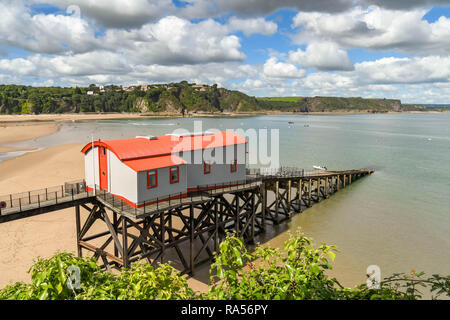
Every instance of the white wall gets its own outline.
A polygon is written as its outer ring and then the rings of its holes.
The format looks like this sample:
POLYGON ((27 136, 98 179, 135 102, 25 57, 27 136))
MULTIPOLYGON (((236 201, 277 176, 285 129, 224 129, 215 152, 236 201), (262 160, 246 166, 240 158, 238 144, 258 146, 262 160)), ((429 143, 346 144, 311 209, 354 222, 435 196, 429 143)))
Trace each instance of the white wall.
POLYGON ((205 150, 199 150, 184 152, 178 155, 189 163, 187 165, 187 188, 194 188, 198 186, 217 184, 225 184, 229 182, 233 182, 246 179, 246 155, 245 144, 241 144, 236 147, 234 145, 225 147, 215 148, 215 155, 210 149, 205 152, 205 150), (214 159, 219 159, 216 164, 211 160, 211 172, 208 174, 204 174, 203 160, 210 160, 214 159), (233 156, 233 159, 237 159, 238 163, 236 172, 231 172, 230 165, 232 163, 232 159, 227 159, 227 154, 233 156), (193 163, 198 161, 200 158, 201 164, 193 163), (229 152, 233 150, 233 153, 229 152))
MULTIPOLYGON (((123 197, 134 203, 141 203, 152 200, 156 198, 163 198, 171 194, 185 193, 187 189, 205 185, 219 184, 244 180, 246 176, 246 164, 245 143, 237 146, 238 155, 236 156, 238 161, 236 172, 231 172, 230 167, 231 159, 227 159, 226 155, 230 148, 235 148, 235 146, 229 146, 216 148, 216 155, 223 155, 222 164, 218 163, 211 163, 211 174, 204 174, 203 165, 203 160, 201 164, 190 164, 190 161, 194 161, 193 155, 195 151, 200 155, 199 159, 202 159, 210 160, 209 153, 202 150, 184 152, 178 156, 189 162, 188 164, 179 166, 180 170, 180 180, 178 183, 170 184, 169 167, 158 169, 158 186, 154 188, 147 188, 147 171, 136 172, 124 164, 109 150, 107 151, 108 163, 108 188, 109 192, 123 197)), ((94 181, 93 172, 95 176, 95 183, 98 188, 99 182, 99 171, 98 148, 94 147, 85 154, 85 177, 87 185, 92 188, 94 187, 94 181), (93 160, 95 164, 95 170, 93 167, 93 160)))
POLYGON ((109 150, 107 151, 108 167, 108 189, 110 193, 121 196, 134 203, 138 202, 137 181, 138 173, 133 170, 118 159, 114 153, 109 150))
POLYGON ((98 167, 99 169, 98 149, 96 145, 94 148, 89 149, 89 150, 85 155, 84 160, 85 158, 85 178, 87 186, 91 188, 94 188, 94 183, 96 184, 98 189, 99 181, 99 174, 98 167))
POLYGON ((138 175, 138 203, 140 204, 145 201, 149 201, 153 200, 157 198, 163 198, 175 194, 183 193, 183 194, 187 192, 187 174, 186 165, 179 165, 179 182, 171 184, 170 181, 170 167, 162 168, 157 169, 158 175, 158 183, 157 187, 147 188, 147 171, 140 172, 136 175, 138 175))

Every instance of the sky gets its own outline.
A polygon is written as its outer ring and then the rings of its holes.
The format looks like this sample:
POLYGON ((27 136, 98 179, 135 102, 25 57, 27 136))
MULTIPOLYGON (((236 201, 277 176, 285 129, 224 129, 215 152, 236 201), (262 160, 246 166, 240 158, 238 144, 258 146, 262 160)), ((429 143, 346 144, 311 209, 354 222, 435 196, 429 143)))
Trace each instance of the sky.
POLYGON ((125 85, 177 82, 185 80, 199 84, 217 84, 221 87, 241 91, 253 96, 332 96, 401 99, 403 103, 450 103, 450 0, 184 0, 0 0, 0 83, 42 86, 87 86, 91 83, 125 85))

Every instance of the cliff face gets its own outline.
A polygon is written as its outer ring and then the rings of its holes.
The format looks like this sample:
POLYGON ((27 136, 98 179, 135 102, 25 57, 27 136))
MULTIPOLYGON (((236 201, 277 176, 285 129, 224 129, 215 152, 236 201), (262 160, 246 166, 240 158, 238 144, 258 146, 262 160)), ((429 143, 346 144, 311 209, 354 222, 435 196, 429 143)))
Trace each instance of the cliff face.
POLYGON ((394 99, 366 99, 359 97, 351 97, 347 98, 337 97, 293 97, 291 98, 261 98, 259 100, 264 108, 273 110, 297 112, 372 112, 387 112, 392 111, 397 112, 415 110, 425 110, 422 108, 402 105, 401 101, 394 99))
POLYGON ((14 114, 27 113, 102 112, 133 112, 175 114, 249 112, 266 111, 301 112, 375 112, 427 110, 424 106, 403 105, 400 100, 388 99, 365 99, 358 97, 345 98, 337 97, 289 97, 255 98, 238 91, 206 85, 196 85, 183 81, 179 83, 162 84, 147 86, 145 91, 139 86, 124 88, 112 85, 101 89, 93 84, 88 88, 35 87, 15 85, 0 85, 0 113, 14 114))
POLYGON ((144 113, 151 112, 161 112, 187 114, 201 112, 211 113, 226 112, 244 112, 260 110, 260 107, 256 98, 248 96, 238 91, 229 90, 215 86, 193 86, 186 83, 181 83, 177 84, 170 84, 170 88, 154 88, 149 90, 143 97, 136 100, 135 106, 139 111, 144 113))

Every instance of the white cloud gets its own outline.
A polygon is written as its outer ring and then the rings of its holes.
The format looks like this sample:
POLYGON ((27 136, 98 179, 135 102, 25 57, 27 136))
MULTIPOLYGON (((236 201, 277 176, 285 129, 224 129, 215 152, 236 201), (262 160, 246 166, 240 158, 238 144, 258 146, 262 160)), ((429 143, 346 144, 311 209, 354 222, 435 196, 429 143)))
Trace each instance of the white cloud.
POLYGON ((349 9, 352 5, 352 0, 323 0, 319 1, 315 0, 267 0, 263 1, 259 0, 209 0, 188 0, 189 5, 185 8, 180 10, 180 14, 190 18, 197 18, 218 16, 222 16, 231 13, 241 16, 248 16, 267 15, 280 9, 287 8, 307 12, 319 11, 320 12, 340 12, 349 9))
POLYGON ((276 23, 272 21, 268 21, 263 18, 250 18, 244 19, 233 17, 231 17, 228 22, 231 31, 241 31, 247 36, 254 34, 272 35, 277 32, 278 27, 276 23))
POLYGON ((277 57, 273 57, 268 59, 265 63, 263 67, 263 73, 266 77, 273 78, 299 78, 303 77, 306 73, 304 69, 299 69, 294 65, 290 63, 282 62, 278 61, 277 57))
POLYGON ((13 73, 17 73, 22 75, 44 77, 52 77, 57 78, 63 76, 81 76, 103 74, 116 74, 127 73, 131 71, 131 67, 126 62, 120 54, 101 51, 94 51, 92 52, 68 56, 57 56, 53 57, 45 56, 39 54, 30 56, 26 59, 22 58, 10 59, 4 59, 0 60, 0 71, 13 73))
POLYGON ((314 68, 320 70, 341 70, 346 71, 354 69, 353 64, 350 60, 346 51, 338 47, 335 43, 329 42, 315 42, 308 45, 305 51, 299 49, 296 51, 289 52, 289 61, 296 64, 299 64, 306 68, 314 68))
MULTIPOLYGON (((252 95, 275 95, 276 90, 283 90, 282 95, 291 96, 353 96, 402 99, 405 103, 423 102, 433 103, 449 101, 450 95, 450 57, 429 56, 431 57, 401 58, 384 58, 375 61, 356 63, 353 71, 320 72, 311 73, 299 78, 274 81, 262 71, 259 76, 247 80, 241 85, 236 83, 233 87, 252 95), (432 98, 431 93, 436 95, 432 98)), ((275 65, 279 62, 275 58, 270 62, 275 65)))
POLYGON ((31 0, 37 3, 45 3, 54 5, 62 9, 75 5, 79 7, 82 15, 93 19, 105 27, 112 28, 129 28, 138 27, 144 24, 158 20, 165 15, 174 14, 177 10, 172 1, 173 0, 129 0, 125 1, 121 0, 31 0))
POLYGON ((325 13, 308 13, 300 12, 294 18, 292 27, 300 27, 299 33, 292 37, 298 43, 308 43, 312 41, 329 41, 334 42, 345 48, 365 48, 377 50, 396 50, 407 53, 438 54, 448 54, 450 47, 450 18, 441 17, 435 22, 431 23, 421 19, 427 11, 423 9, 419 9, 408 11, 400 11, 383 9, 378 7, 371 7, 367 10, 357 7, 350 11, 333 15, 325 13))
POLYGON ((130 60, 136 63, 147 64, 158 64, 167 65, 235 61, 243 61, 246 57, 241 50, 240 39, 234 35, 228 35, 228 27, 210 19, 194 23, 187 20, 173 16, 168 16, 155 23, 144 25, 140 28, 131 30, 109 29, 100 43, 102 48, 113 51, 118 50, 125 53, 130 60))
POLYGON ((53 54, 62 53, 70 51, 75 52, 85 52, 94 48, 95 44, 95 31, 86 21, 74 16, 70 16, 49 14, 41 14, 31 15, 30 10, 20 1, 17 2, 8 1, 4 2, 0 2, 0 11, 2 14, 0 21, 0 43, 34 52, 53 54))
POLYGON ((403 58, 385 58, 374 61, 369 61, 355 64, 355 73, 360 81, 366 83, 386 84, 401 83, 416 83, 439 82, 450 82, 450 57, 428 56, 429 57, 403 58))
POLYGON ((359 3, 366 6, 375 5, 386 8, 391 9, 406 10, 419 7, 429 7, 433 5, 448 5, 450 1, 446 0, 394 0, 396 1, 390 0, 359 0, 359 3))

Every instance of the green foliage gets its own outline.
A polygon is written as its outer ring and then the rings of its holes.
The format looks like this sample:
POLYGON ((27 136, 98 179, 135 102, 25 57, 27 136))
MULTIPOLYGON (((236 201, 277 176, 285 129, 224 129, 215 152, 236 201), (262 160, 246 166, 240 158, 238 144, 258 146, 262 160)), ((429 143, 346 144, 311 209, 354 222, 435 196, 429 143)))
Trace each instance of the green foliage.
POLYGON ((215 85, 201 88, 193 87, 193 85, 184 81, 180 83, 172 83, 168 85, 155 85, 145 92, 138 87, 131 91, 125 91, 115 86, 106 86, 104 92, 92 84, 86 88, 37 87, 10 85, 0 85, 0 113, 10 114, 19 113, 38 113, 93 112, 169 112, 174 113, 239 111, 252 111, 260 108, 256 99, 239 92, 219 88, 215 85), (87 95, 87 91, 93 91, 93 95, 87 95))
POLYGON ((450 297, 450 276, 444 277, 434 274, 430 279, 423 278, 423 273, 414 273, 410 275, 395 274, 381 282, 379 289, 368 289, 366 284, 352 288, 345 288, 334 278, 328 278, 326 271, 332 269, 330 261, 334 260, 336 251, 335 247, 322 244, 318 248, 314 248, 310 239, 300 234, 289 238, 284 245, 284 253, 278 249, 258 246, 253 253, 249 253, 240 239, 232 237, 221 243, 220 251, 211 267, 211 289, 201 297, 211 299, 240 299, 249 300, 270 299, 323 300, 412 300, 421 299, 423 294, 418 288, 426 288, 431 291, 433 300, 443 296, 450 297))
POLYGON ((102 273, 94 260, 88 259, 77 258, 68 253, 58 253, 49 259, 38 258, 28 272, 31 274, 31 284, 18 283, 7 286, 0 291, 0 299, 18 299, 33 300, 38 299, 43 300, 70 299, 75 297, 75 294, 66 284, 68 276, 66 272, 67 268, 72 265, 79 266, 81 273, 80 272, 81 288, 87 288, 94 284, 97 273, 102 273))
POLYGON ((93 300, 115 300, 164 299, 194 299, 194 291, 188 287, 185 279, 170 265, 163 265, 156 269, 145 263, 136 263, 129 269, 123 269, 118 276, 101 270, 93 259, 75 257, 68 253, 58 253, 50 259, 38 259, 29 271, 32 279, 30 285, 20 282, 7 286, 0 291, 0 300, 12 299, 17 300, 49 300, 62 299, 93 300), (71 288, 67 284, 69 266, 77 266, 80 270, 80 288, 71 288))
POLYGON ((346 98, 342 97, 267 97, 265 98, 258 98, 258 101, 262 109, 264 109, 297 112, 331 112, 335 111, 372 112, 405 111, 422 110, 420 111, 426 110, 422 107, 418 106, 407 106, 402 104, 400 100, 388 99, 366 99, 359 97, 350 97, 346 98))
POLYGON ((253 253, 249 253, 240 239, 232 237, 221 243, 220 252, 211 268, 211 281, 213 285, 211 289, 205 296, 210 299, 243 299, 247 300, 264 299, 276 300, 283 299, 336 299, 338 295, 335 289, 336 279, 328 279, 324 271, 332 268, 328 259, 334 259, 336 249, 332 246, 322 245, 316 249, 311 245, 311 240, 303 236, 295 236, 286 241, 284 245, 284 253, 277 249, 259 246, 253 253), (217 277, 219 282, 215 283, 217 277))
POLYGON ((365 284, 352 288, 345 288, 334 278, 330 278, 325 274, 331 267, 331 261, 335 259, 336 247, 323 244, 316 248, 312 244, 311 239, 299 234, 289 238, 284 245, 284 250, 262 246, 258 246, 253 252, 249 252, 244 245, 243 240, 236 237, 229 237, 220 244, 220 250, 211 266, 211 287, 207 293, 196 293, 188 286, 185 278, 180 275, 178 271, 168 264, 162 264, 156 269, 147 263, 141 262, 135 263, 128 269, 122 269, 118 275, 101 270, 93 259, 75 257, 68 253, 58 253, 49 259, 38 258, 29 271, 32 280, 30 284, 19 282, 7 286, 0 290, 0 300, 12 299, 23 300, 50 299, 105 300, 190 299, 242 299, 246 300, 265 299, 288 299, 391 300, 414 300, 422 298, 424 289, 430 291, 433 299, 450 297, 450 276, 444 277, 437 275, 425 278, 423 273, 395 274, 383 280, 379 289, 369 289, 365 284), (69 274, 68 270, 69 266, 77 266, 80 271, 80 286, 74 288, 68 285, 69 274))

